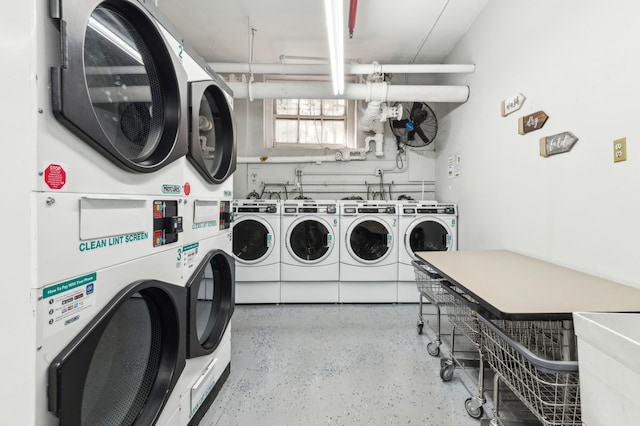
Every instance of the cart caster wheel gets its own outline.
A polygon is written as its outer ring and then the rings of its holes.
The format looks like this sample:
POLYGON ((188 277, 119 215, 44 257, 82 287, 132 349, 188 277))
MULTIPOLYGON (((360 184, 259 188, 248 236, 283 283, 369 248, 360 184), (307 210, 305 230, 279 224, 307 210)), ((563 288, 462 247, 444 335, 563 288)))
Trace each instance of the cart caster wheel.
POLYGON ((423 332, 423 330, 424 324, 420 322, 417 325, 417 332, 420 336, 423 332))
POLYGON ((455 366, 452 364, 446 364, 441 368, 440 372, 440 376, 442 380, 446 382, 451 380, 453 377, 455 366))
POLYGON ((430 342, 427 346, 427 351, 430 355, 435 357, 439 355, 440 353, 439 345, 435 342, 430 342))
POLYGON ((465 408, 469 416, 470 416, 475 419, 479 419, 483 416, 484 412, 482 405, 480 405, 476 407, 477 403, 477 401, 473 398, 469 398, 465 400, 465 408))

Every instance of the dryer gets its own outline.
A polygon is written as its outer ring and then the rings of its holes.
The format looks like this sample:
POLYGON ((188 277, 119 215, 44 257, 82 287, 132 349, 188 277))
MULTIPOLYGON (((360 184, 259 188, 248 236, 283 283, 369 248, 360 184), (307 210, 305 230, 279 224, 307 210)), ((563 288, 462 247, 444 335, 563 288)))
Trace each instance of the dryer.
POLYGON ((334 303, 339 301, 339 243, 338 239, 339 227, 339 214, 337 201, 289 200, 283 202, 281 225, 281 302, 286 303, 334 303))
POLYGON ((41 177, 37 183, 37 190, 55 192, 167 195, 182 195, 183 169, 177 161, 188 152, 187 76, 181 63, 184 47, 178 34, 150 2, 103 0, 62 0, 57 2, 39 4, 36 8, 36 26, 38 34, 36 71, 39 76, 50 76, 51 84, 38 84, 36 104, 41 108, 37 118, 37 159, 41 177))
POLYGON ((398 246, 397 241, 398 223, 397 203, 385 201, 343 201, 340 206, 341 221, 340 230, 340 302, 352 303, 397 302, 397 276, 398 246))
POLYGON ((36 424, 43 425, 134 424, 153 424, 165 411, 172 412, 178 408, 178 401, 168 397, 178 384, 185 366, 187 335, 186 290, 181 280, 182 266, 176 261, 178 250, 168 250, 161 253, 99 270, 86 269, 84 273, 47 283, 37 289, 36 338, 37 343, 35 396, 36 424))
POLYGON ((233 253, 236 260, 236 303, 281 303, 281 268, 280 264, 281 256, 281 200, 235 200, 233 210, 234 214, 233 237, 233 253))
POLYGON ((446 251, 457 250, 457 204, 439 203, 435 201, 408 201, 400 203, 399 210, 399 233, 401 240, 398 261, 398 302, 419 302, 420 297, 416 287, 415 276, 411 261, 417 259, 414 253, 418 251, 446 251))

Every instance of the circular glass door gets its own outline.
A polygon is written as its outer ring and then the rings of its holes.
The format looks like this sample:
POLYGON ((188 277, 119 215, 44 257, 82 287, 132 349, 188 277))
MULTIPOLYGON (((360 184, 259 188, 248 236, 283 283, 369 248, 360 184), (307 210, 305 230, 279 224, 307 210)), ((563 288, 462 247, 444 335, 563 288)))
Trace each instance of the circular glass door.
POLYGON ((449 233, 445 226, 438 222, 433 220, 424 220, 418 222, 409 229, 408 236, 408 248, 412 257, 414 252, 423 251, 448 251, 448 241, 450 238, 449 233))
POLYGON ((234 310, 234 268, 233 259, 223 251, 215 250, 209 252, 196 271, 192 276, 187 286, 189 292, 190 308, 189 306, 190 341, 187 359, 211 353, 217 348, 223 337, 229 323, 234 310))
POLYGON ((191 83, 191 96, 192 102, 200 102, 191 106, 192 114, 192 132, 189 149, 188 158, 203 178, 210 183, 219 184, 225 181, 236 170, 236 158, 237 154, 235 132, 235 122, 231 107, 223 91, 218 85, 206 81, 191 83))
POLYGON ((54 69, 52 81, 53 106, 56 117, 118 165, 139 172, 148 172, 156 170, 185 154, 187 150, 188 124, 186 120, 186 75, 157 27, 150 12, 134 2, 128 1, 117 2, 88 0, 84 2, 61 1, 61 10, 67 31, 62 36, 64 45, 67 46, 66 67, 54 69))
POLYGON ((303 263, 316 263, 327 257, 331 253, 333 242, 333 234, 330 228, 325 224, 316 219, 299 219, 290 227, 288 232, 287 243, 290 254, 303 263))
POLYGON ((183 301, 185 296, 185 289, 154 281, 146 281, 138 284, 132 284, 103 309, 54 360, 49 369, 49 407, 60 419, 60 424, 94 425, 101 424, 127 425, 140 424, 152 424, 157 418, 165 401, 184 367, 185 361, 183 328, 185 324, 183 301))
POLYGON ((274 245, 274 241, 273 232, 262 222, 256 219, 241 219, 234 224, 233 231, 233 253, 242 263, 251 264, 257 263, 265 259, 272 252, 274 245))
POLYGON ((392 236, 391 232, 385 224, 378 220, 366 219, 353 224, 349 233, 347 247, 351 255, 355 259, 369 263, 374 263, 386 257, 390 251, 392 242, 392 236))

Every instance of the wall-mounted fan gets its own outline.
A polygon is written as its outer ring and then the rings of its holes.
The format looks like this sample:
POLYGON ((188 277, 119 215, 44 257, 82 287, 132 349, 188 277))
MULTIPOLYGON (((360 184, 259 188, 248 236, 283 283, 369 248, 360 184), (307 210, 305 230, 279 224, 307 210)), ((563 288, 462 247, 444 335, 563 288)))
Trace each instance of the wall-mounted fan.
POLYGON ((396 138, 397 142, 413 147, 423 147, 432 143, 436 136, 438 128, 438 124, 437 119, 432 109, 425 102, 401 102, 393 105, 395 107, 400 106, 402 110, 400 119, 390 118, 389 123, 392 131, 396 138))

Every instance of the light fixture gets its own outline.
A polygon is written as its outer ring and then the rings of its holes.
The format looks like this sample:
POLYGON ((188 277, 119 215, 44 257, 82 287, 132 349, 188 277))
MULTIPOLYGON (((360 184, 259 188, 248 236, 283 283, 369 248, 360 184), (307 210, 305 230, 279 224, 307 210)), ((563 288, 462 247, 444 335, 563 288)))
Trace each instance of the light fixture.
POLYGON ((330 57, 331 71, 334 95, 342 95, 344 92, 344 38, 343 0, 324 0, 325 6, 326 23, 328 40, 330 57))

